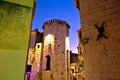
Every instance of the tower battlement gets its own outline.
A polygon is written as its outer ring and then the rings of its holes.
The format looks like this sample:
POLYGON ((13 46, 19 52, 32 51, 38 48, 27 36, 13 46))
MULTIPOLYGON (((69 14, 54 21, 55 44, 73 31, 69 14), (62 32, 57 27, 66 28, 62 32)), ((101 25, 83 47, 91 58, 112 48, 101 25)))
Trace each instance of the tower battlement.
POLYGON ((49 20, 45 22, 44 23, 42 28, 44 29, 45 26, 48 25, 55 23, 62 24, 66 25, 66 27, 70 28, 70 26, 66 21, 57 19, 51 19, 53 20, 49 20))

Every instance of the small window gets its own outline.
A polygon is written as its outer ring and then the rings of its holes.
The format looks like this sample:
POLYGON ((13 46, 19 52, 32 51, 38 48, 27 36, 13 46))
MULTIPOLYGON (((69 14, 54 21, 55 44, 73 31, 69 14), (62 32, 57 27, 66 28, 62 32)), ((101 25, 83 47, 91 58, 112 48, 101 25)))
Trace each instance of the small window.
POLYGON ((57 46, 60 47, 60 45, 57 46))
POLYGON ((38 49, 40 46, 41 45, 38 45, 38 49))
POLYGON ((30 72, 31 72, 32 65, 27 65, 27 70, 25 71, 30 72))

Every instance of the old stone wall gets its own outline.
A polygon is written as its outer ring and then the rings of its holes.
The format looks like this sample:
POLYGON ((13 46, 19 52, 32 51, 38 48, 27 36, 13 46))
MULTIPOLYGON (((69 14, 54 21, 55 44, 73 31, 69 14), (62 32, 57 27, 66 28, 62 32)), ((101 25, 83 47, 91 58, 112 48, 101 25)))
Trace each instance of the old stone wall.
POLYGON ((120 78, 120 57, 120 30, 120 0, 77 0, 75 1, 79 1, 80 13, 81 24, 82 38, 81 40, 86 41, 86 42, 83 47, 84 47, 84 51, 85 67, 85 76, 86 80, 119 80, 120 78))
POLYGON ((39 32, 38 29, 33 30, 31 31, 30 40, 29 45, 30 43, 29 48, 35 48, 36 44, 42 42, 43 40, 42 41, 43 35, 43 33, 39 32))
POLYGON ((40 71, 40 66, 41 60, 40 62, 41 58, 42 48, 43 41, 42 40, 43 36, 42 35, 44 34, 40 33, 37 29, 33 30, 31 32, 30 43, 29 41, 30 45, 29 43, 29 49, 28 56, 27 65, 31 65, 31 73, 30 71, 31 75, 30 73, 31 77, 30 75, 30 80, 37 80, 41 77, 40 74, 39 69, 40 71))
POLYGON ((55 20, 57 19, 53 20, 52 20, 45 22, 43 26, 44 30, 44 44, 43 59, 43 67, 44 71, 46 68, 46 64, 44 63, 48 62, 46 60, 46 55, 50 55, 50 59, 51 59, 50 65, 51 79, 54 80, 68 80, 67 77, 68 79, 67 72, 68 74, 67 66, 69 58, 68 56, 71 56, 67 53, 66 46, 66 37, 68 37, 69 31, 68 33, 69 28, 68 24, 66 22, 59 20, 55 20))
POLYGON ((40 66, 40 64, 41 60, 40 62, 41 58, 41 53, 42 47, 42 43, 37 43, 35 48, 35 52, 33 53, 34 55, 34 60, 32 64, 32 74, 33 72, 32 79, 30 80, 39 80, 40 77, 37 78, 36 76, 41 74, 39 74, 40 66))

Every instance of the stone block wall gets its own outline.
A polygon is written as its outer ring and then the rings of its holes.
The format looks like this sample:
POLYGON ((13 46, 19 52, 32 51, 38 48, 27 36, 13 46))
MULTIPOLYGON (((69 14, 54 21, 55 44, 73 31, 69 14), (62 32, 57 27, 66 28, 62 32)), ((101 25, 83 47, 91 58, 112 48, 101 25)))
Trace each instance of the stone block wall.
POLYGON ((43 71, 42 74, 42 80, 51 80, 51 72, 49 71, 43 71))
POLYGON ((47 63, 46 59, 46 55, 49 55, 51 59, 50 64, 51 79, 54 80, 69 80, 68 76, 69 77, 68 75, 67 75, 69 71, 67 68, 69 67, 67 65, 69 64, 70 65, 68 61, 70 61, 69 58, 70 60, 69 56, 70 56, 68 52, 67 54, 66 45, 66 37, 68 37, 69 31, 68 33, 69 28, 68 24, 64 21, 55 19, 52 20, 48 21, 43 24, 44 32, 44 40, 43 55, 43 70, 47 69, 46 68, 46 63, 47 63))
POLYGON ((79 2, 81 25, 82 36, 82 40, 84 40, 88 39, 88 43, 84 44, 84 51, 85 69, 85 76, 86 80, 119 80, 120 78, 119 74, 120 75, 120 38, 120 17, 120 0, 75 0, 79 2), (99 34, 100 34, 98 30, 95 26, 100 27, 102 27, 102 23, 105 31, 100 33, 105 35, 104 37, 102 34, 102 38, 100 35, 100 38, 97 40, 99 34), (105 38, 106 35, 109 38, 105 38))
MULTIPOLYGON (((8 1, 4 0, 0 0, 0 64, 0 80, 24 80, 25 67, 27 55, 28 44, 30 31, 31 23, 33 1, 26 0, 28 1, 25 3, 29 4, 29 6, 25 4, 24 5, 24 6, 21 4, 19 4, 19 1, 14 2, 14 0, 10 0, 8 1)), ((20 0, 22 1, 24 2, 24 0, 20 0)))
POLYGON ((40 71, 41 55, 42 47, 42 43, 36 43, 36 44, 35 48, 29 48, 29 52, 28 56, 27 65, 31 65, 32 66, 31 69, 31 73, 30 80, 40 80, 38 79, 42 76, 39 76, 40 74, 39 70, 40 71))
POLYGON ((41 59, 41 55, 42 43, 37 43, 35 48, 35 52, 33 53, 34 55, 34 62, 32 64, 32 74, 33 72, 32 79, 30 80, 40 80, 36 78, 36 75, 38 75, 40 69, 40 65, 41 61, 40 62, 41 59))

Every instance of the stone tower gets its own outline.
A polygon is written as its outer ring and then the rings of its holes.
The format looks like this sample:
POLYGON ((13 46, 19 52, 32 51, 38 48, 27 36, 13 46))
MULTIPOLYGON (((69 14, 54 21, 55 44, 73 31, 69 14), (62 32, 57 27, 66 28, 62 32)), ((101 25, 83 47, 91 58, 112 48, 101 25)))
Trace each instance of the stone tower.
POLYGON ((43 24, 44 34, 43 50, 42 59, 42 72, 43 72, 42 76, 42 80, 64 80, 69 80, 69 67, 70 63, 69 42, 69 29, 70 27, 67 22, 61 20, 55 19, 47 21, 43 24), (46 75, 44 78, 44 73, 45 75, 49 74, 49 77, 46 79, 46 75))

